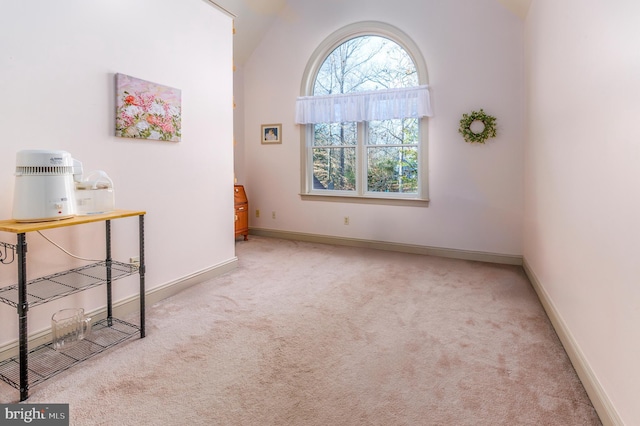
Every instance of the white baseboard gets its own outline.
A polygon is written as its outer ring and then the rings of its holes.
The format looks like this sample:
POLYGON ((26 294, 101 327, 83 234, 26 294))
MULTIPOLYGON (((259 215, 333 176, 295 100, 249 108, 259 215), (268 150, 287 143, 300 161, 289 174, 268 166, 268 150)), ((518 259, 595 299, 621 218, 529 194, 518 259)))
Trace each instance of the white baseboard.
MULTIPOLYGON (((145 305, 150 306, 162 300, 170 297, 192 286, 211 279, 226 273, 236 268, 238 261, 237 257, 234 257, 230 260, 167 283, 149 290, 145 294, 145 305)), ((137 295, 118 301, 113 304, 113 317, 125 317, 140 310, 139 300, 139 296, 137 295)), ((51 328, 29 335, 29 347, 33 348, 51 341, 51 328)), ((0 347, 0 361, 19 355, 18 343, 17 339, 0 347)), ((87 314, 94 322, 106 318, 106 306, 88 313, 87 314)))
POLYGON ((559 312, 558 312, 549 295, 541 284, 525 258, 523 258, 523 267, 546 312, 574 367, 578 376, 582 382, 589 397, 601 420, 604 425, 620 426, 624 425, 613 405, 586 359, 578 343, 574 338, 559 312))
POLYGON ((349 238, 275 230, 260 228, 250 228, 249 234, 268 237, 302 241, 358 247, 427 255, 485 262, 515 265, 522 265, 522 256, 491 253, 485 252, 462 250, 415 245, 349 238))

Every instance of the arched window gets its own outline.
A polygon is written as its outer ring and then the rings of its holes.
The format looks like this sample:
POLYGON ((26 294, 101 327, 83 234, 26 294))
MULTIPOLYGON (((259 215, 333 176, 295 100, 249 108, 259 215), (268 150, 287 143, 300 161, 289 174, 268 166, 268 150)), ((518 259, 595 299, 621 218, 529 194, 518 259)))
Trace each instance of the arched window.
POLYGON ((427 200, 426 141, 426 117, 431 115, 428 88, 426 84, 426 68, 417 48, 404 33, 386 24, 370 22, 351 25, 333 34, 314 53, 305 73, 302 92, 296 107, 296 121, 304 125, 303 138, 303 194, 379 199, 427 200))

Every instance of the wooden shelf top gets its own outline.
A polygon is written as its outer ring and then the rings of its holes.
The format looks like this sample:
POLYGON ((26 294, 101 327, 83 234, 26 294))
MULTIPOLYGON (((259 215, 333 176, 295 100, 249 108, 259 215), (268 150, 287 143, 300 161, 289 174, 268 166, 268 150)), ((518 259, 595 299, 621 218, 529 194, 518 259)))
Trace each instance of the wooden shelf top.
POLYGON ((65 219, 37 222, 18 222, 12 219, 8 220, 0 220, 0 231, 8 232, 17 234, 62 227, 109 220, 128 217, 145 215, 146 211, 126 210, 122 210, 118 209, 107 213, 101 214, 80 215, 65 219))

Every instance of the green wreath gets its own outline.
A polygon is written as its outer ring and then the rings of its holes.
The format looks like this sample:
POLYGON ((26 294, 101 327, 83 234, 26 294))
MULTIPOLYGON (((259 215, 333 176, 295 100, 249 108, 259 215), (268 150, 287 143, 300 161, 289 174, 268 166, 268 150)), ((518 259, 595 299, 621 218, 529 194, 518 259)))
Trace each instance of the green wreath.
POLYGON ((462 135, 466 142, 473 143, 484 143, 488 139, 496 136, 496 118, 487 114, 481 109, 478 111, 474 111, 470 114, 463 114, 463 117, 460 121, 459 133, 462 135), (471 130, 471 126, 475 121, 480 121, 485 127, 479 132, 475 132, 471 130))

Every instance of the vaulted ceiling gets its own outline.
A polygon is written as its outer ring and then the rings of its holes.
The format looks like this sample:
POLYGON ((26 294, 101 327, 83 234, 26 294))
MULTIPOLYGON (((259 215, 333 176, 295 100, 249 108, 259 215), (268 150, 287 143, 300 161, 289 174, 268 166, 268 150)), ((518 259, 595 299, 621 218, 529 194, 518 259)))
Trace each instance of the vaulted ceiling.
MULTIPOLYGON (((274 20, 277 15, 286 5, 288 0, 208 0, 235 16, 234 21, 234 26, 236 30, 236 34, 234 38, 234 62, 240 65, 244 63, 249 57, 258 44, 262 37, 274 20)), ((532 0, 495 0, 522 19, 525 18, 532 0)))

